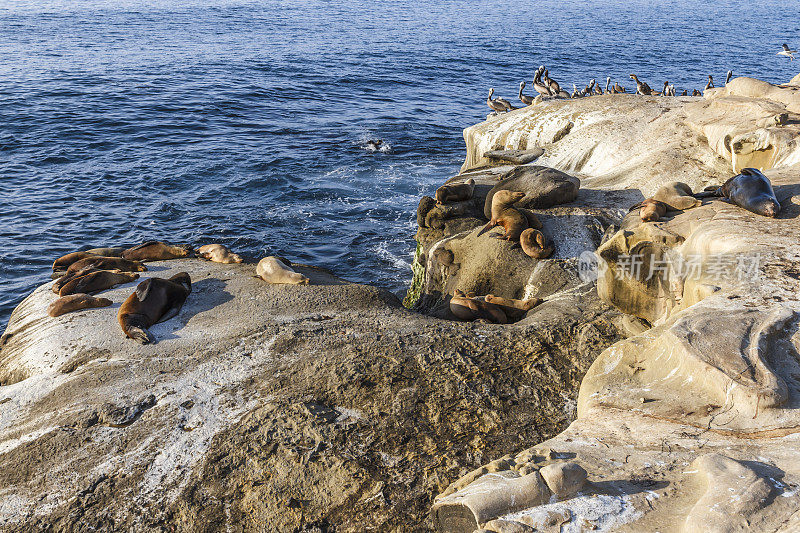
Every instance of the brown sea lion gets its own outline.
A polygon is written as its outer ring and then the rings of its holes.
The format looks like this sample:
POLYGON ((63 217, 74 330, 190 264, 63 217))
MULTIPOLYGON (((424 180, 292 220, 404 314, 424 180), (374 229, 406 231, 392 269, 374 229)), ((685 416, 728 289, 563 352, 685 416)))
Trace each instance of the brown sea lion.
POLYGON ((685 183, 674 181, 666 184, 659 188, 656 192, 650 199, 661 202, 673 210, 684 210, 701 205, 702 201, 694 197, 691 188, 685 183))
POLYGON ((176 259, 186 257, 192 253, 189 248, 177 246, 172 246, 162 242, 156 241, 150 241, 129 249, 122 252, 122 257, 126 259, 140 261, 156 261, 176 259))
POLYGON ((78 293, 62 297, 58 299, 49 306, 48 311, 49 316, 56 317, 68 313, 84 309, 93 308, 106 307, 112 304, 111 300, 104 298, 97 298, 84 293, 78 293))
POLYGON ((59 296, 64 296, 72 294, 81 293, 94 294, 111 288, 119 284, 131 282, 139 278, 139 274, 135 273, 127 272, 103 270, 98 270, 78 277, 75 277, 65 284, 59 291, 59 296))
POLYGON ((523 300, 499 297, 488 293, 485 297, 486 302, 500 307, 507 316, 511 318, 519 318, 525 315, 525 313, 542 302, 541 298, 531 298, 523 300))
POLYGON ((91 257, 98 257, 98 255, 90 252, 73 252, 60 257, 53 262, 52 269, 54 271, 61 270, 65 270, 76 261, 91 257))
POLYGON ((477 319, 483 319, 495 323, 506 324, 508 320, 506 315, 501 308, 480 298, 472 297, 465 294, 461 290, 456 290, 450 301, 450 308, 452 313, 458 318, 462 320, 469 321, 477 319))
POLYGON ((728 199, 733 203, 751 212, 768 217, 775 217, 781 211, 781 206, 775 194, 770 181, 765 175, 755 168, 744 168, 735 176, 729 179, 717 190, 716 194, 728 199))
POLYGON ((202 246, 197 250, 199 257, 214 262, 226 264, 241 263, 242 259, 238 254, 232 253, 226 246, 219 244, 209 244, 202 246))
POLYGON ((528 228, 523 231, 520 236, 520 244, 525 254, 533 258, 540 259, 549 257, 554 252, 554 247, 548 244, 546 238, 543 233, 536 229, 528 228))
POLYGON ((452 251, 443 247, 438 247, 433 253, 434 257, 438 263, 444 266, 448 266, 452 264, 454 260, 454 255, 452 251))
POLYGON ((273 284, 308 284, 310 279, 301 274, 296 272, 283 261, 274 256, 269 256, 260 260, 257 266, 256 271, 257 275, 263 280, 273 284))
POLYGON ((652 198, 648 198, 635 206, 640 208, 639 214, 642 222, 653 222, 657 221, 665 216, 668 210, 669 206, 663 202, 652 198))
POLYGON ((186 272, 181 272, 168 279, 156 278, 150 278, 139 283, 134 293, 129 296, 122 304, 117 315, 118 321, 125 335, 143 344, 152 343, 156 339, 148 329, 153 325, 170 319, 177 315, 191 292, 191 278, 186 272))
POLYGON ((503 227, 505 231, 502 238, 511 241, 517 241, 524 230, 528 228, 528 218, 518 210, 512 207, 514 203, 522 199, 525 195, 524 193, 505 190, 501 190, 495 194, 492 201, 491 218, 487 225, 477 234, 480 235, 492 228, 498 226, 503 227))
POLYGON ((83 276, 91 273, 100 271, 100 269, 95 268, 91 266, 88 266, 76 272, 66 273, 55 281, 52 286, 52 290, 55 294, 59 294, 60 290, 68 283, 73 280, 83 276))
POLYGON ((85 251, 88 253, 92 253, 100 256, 109 257, 121 257, 121 254, 128 248, 120 247, 104 247, 102 248, 95 248, 85 251))
POLYGON ((465 182, 458 184, 447 184, 443 185, 436 191, 435 196, 437 204, 443 204, 449 202, 457 202, 471 199, 473 195, 475 182, 474 179, 470 178, 465 182))
POLYGON ((148 270, 140 261, 133 261, 117 257, 99 257, 88 257, 72 263, 67 270, 68 275, 79 271, 86 267, 90 266, 102 270, 119 270, 125 272, 142 272, 148 270))

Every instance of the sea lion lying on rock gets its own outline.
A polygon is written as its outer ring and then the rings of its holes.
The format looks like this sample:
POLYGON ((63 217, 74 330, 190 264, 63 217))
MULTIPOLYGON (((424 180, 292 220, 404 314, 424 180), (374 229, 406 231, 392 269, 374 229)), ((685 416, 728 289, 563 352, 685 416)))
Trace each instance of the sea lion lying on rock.
POLYGON ((470 321, 477 319, 483 319, 495 323, 506 324, 508 320, 506 315, 501 308, 480 298, 471 297, 457 289, 449 302, 451 313, 461 320, 470 321))
POLYGON ((52 290, 55 294, 59 294, 60 290, 69 282, 80 277, 91 273, 100 271, 100 269, 95 268, 91 266, 88 266, 78 271, 70 273, 65 273, 54 282, 52 286, 52 290))
POLYGON ((447 205, 442 204, 438 204, 426 214, 425 221, 425 227, 436 229, 442 229, 445 225, 445 220, 457 217, 465 214, 469 207, 468 202, 460 202, 447 205))
POLYGON ((729 179, 716 191, 715 195, 727 198, 733 203, 749 211, 763 216, 774 217, 780 213, 781 206, 775 194, 770 181, 763 173, 754 168, 743 168, 740 173, 729 179))
POLYGON ((526 216, 518 210, 512 207, 515 203, 523 198, 525 194, 520 192, 501 190, 494 195, 492 200, 491 215, 490 220, 484 228, 477 235, 481 235, 486 231, 494 227, 499 226, 503 227, 505 231, 502 238, 511 241, 518 241, 522 232, 528 228, 528 220, 526 216))
POLYGON ((571 202, 577 198, 580 180, 563 172, 547 167, 530 165, 516 167, 512 170, 496 185, 487 194, 484 206, 484 214, 487 218, 491 218, 491 208, 494 195, 503 190, 522 192, 524 197, 517 201, 516 207, 529 208, 547 208, 560 204, 571 202))
POLYGON ((674 210, 683 210, 699 206, 703 202, 694 196, 690 186, 684 183, 675 181, 676 182, 670 182, 659 188, 656 192, 650 199, 663 203, 670 208, 674 210))
POLYGON ((260 260, 257 266, 256 271, 257 275, 263 280, 273 284, 308 284, 310 279, 301 274, 296 272, 284 262, 274 256, 269 256, 260 260))
POLYGON ((466 182, 459 184, 447 184, 443 185, 436 191, 435 196, 437 204, 443 204, 449 202, 457 202, 471 199, 473 195, 475 183, 474 179, 470 178, 466 182))
POLYGON ((541 298, 531 298, 523 300, 499 297, 488 293, 485 297, 486 302, 500 307, 509 318, 520 318, 525 315, 528 311, 542 302, 541 298))
POLYGON ((60 257, 53 262, 52 269, 54 271, 61 271, 65 270, 75 262, 86 258, 97 257, 99 255, 91 252, 73 252, 60 257))
POLYGON ((126 259, 140 261, 156 261, 176 259, 187 257, 192 253, 189 248, 177 246, 172 246, 162 242, 156 241, 150 241, 129 249, 122 252, 122 257, 126 259))
POLYGON ((130 282, 139 278, 139 274, 130 272, 124 272, 116 270, 96 270, 79 276, 75 276, 61 287, 58 294, 63 297, 67 295, 80 293, 93 294, 109 289, 119 284, 130 282))
POLYGON ((524 252, 527 255, 533 258, 542 259, 549 257, 554 252, 554 247, 547 243, 547 239, 541 231, 532 228, 528 228, 523 231, 520 236, 520 244, 524 252))
POLYGON ((93 308, 106 307, 112 304, 111 300, 104 298, 97 298, 84 293, 79 293, 62 297, 58 299, 49 306, 48 311, 49 316, 56 317, 68 313, 84 309, 93 308))
POLYGON ((632 207, 631 211, 639 207, 640 211, 639 214, 642 222, 654 222, 659 220, 665 216, 669 208, 665 203, 652 198, 648 198, 632 207))
POLYGON ((140 261, 133 261, 117 257, 106 257, 99 256, 95 257, 89 257, 76 261, 69 266, 66 272, 68 276, 90 266, 100 270, 117 270, 125 272, 142 272, 148 270, 140 261))
POLYGON ((122 257, 122 253, 128 248, 120 247, 106 247, 102 248, 97 248, 86 250, 87 253, 91 253, 95 254, 99 256, 110 257, 122 257))
POLYGON ((436 200, 429 196, 423 196, 421 199, 417 209, 417 220, 418 226, 423 228, 428 227, 426 223, 426 218, 428 214, 436 205, 436 200))
POLYGON ((226 246, 219 244, 208 244, 201 247, 197 250, 199 257, 214 262, 226 264, 241 263, 242 259, 238 254, 232 253, 226 246))
POLYGON ((168 279, 156 278, 150 278, 140 283, 134 292, 122 304, 117 315, 118 321, 125 335, 143 344, 152 343, 155 339, 147 329, 153 325, 170 319, 177 315, 191 292, 191 279, 187 273, 181 272, 168 279))

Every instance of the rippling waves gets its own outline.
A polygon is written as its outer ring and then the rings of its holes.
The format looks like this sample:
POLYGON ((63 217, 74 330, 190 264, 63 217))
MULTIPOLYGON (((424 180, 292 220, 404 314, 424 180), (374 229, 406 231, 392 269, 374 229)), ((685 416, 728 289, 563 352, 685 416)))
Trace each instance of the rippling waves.
POLYGON ((509 100, 540 63, 567 88, 609 75, 625 84, 629 71, 636 71, 655 88, 666 78, 678 87, 702 87, 709 72, 722 82, 726 71, 783 82, 796 73, 794 64, 774 55, 780 45, 800 36, 799 2, 559 2, 415 2, 215 1, 17 1, 0 4, 0 174, 6 207, 0 214, 0 330, 17 302, 47 277, 52 258, 76 249, 158 239, 182 243, 222 242, 253 257, 276 254, 326 267, 346 278, 400 291, 409 280, 417 199, 457 170, 463 158, 462 128, 486 117, 485 98, 490 85, 509 100), (363 150, 366 139, 383 138, 393 147, 388 153, 363 150))

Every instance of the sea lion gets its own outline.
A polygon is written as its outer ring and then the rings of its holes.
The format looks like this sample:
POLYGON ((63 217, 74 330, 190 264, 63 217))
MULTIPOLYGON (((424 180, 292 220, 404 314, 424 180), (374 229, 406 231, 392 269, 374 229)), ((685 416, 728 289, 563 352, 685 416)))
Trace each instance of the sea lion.
POLYGON ((469 206, 467 201, 449 204, 436 204, 433 208, 429 210, 425 218, 425 226, 429 228, 438 229, 443 229, 445 226, 445 220, 457 217, 466 213, 469 206))
POLYGON ((744 168, 735 176, 729 179, 717 190, 716 194, 728 199, 735 204, 749 211, 763 216, 774 217, 780 212, 781 206, 775 194, 770 181, 765 175, 755 168, 744 168))
POLYGON ((436 191, 435 196, 437 204, 443 204, 449 202, 454 202, 463 201, 471 199, 473 195, 475 182, 471 177, 467 181, 460 184, 447 184, 443 185, 436 191))
POLYGON ((60 257, 54 261, 52 268, 53 272, 66 269, 75 262, 90 257, 98 257, 98 255, 91 252, 73 252, 60 257))
POLYGON ((227 264, 238 263, 242 263, 242 259, 238 254, 232 253, 226 246, 219 244, 209 244, 200 247, 197 251, 201 258, 214 262, 227 264))
POLYGON ((157 261, 174 259, 186 257, 191 254, 191 250, 185 247, 173 246, 157 241, 150 241, 128 249, 122 252, 122 257, 126 259, 140 261, 157 261))
POLYGON ((104 298, 97 298, 84 293, 78 293, 59 298, 49 306, 48 311, 49 316, 56 317, 68 313, 84 309, 93 308, 106 307, 112 304, 111 300, 104 298))
POLYGON ((59 294, 61 288, 69 282, 80 277, 101 270, 90 266, 88 266, 78 271, 70 273, 66 273, 55 281, 52 286, 52 290, 55 294, 59 294))
POLYGON ((536 297, 523 300, 499 297, 488 293, 485 297, 486 302, 500 307, 507 316, 511 318, 519 318, 525 315, 525 313, 542 302, 542 299, 536 297))
POLYGON ((67 270, 67 275, 77 272, 86 267, 90 266, 100 270, 119 270, 125 272, 142 272, 148 270, 140 261, 133 261, 117 257, 106 257, 98 256, 96 257, 88 257, 72 263, 67 270))
POLYGON ((477 319, 483 319, 495 323, 506 324, 508 321, 507 317, 501 308, 482 299, 466 295, 461 290, 456 290, 449 303, 451 311, 455 316, 461 320, 470 321, 477 319))
POLYGON ((522 199, 525 195, 524 193, 505 190, 501 190, 495 194, 492 201, 491 218, 487 225, 477 234, 479 235, 496 226, 500 226, 504 228, 505 232, 502 238, 511 241, 517 241, 524 229, 528 229, 528 220, 526 216, 516 209, 511 206, 516 202, 522 199))
POLYGON ((301 274, 296 272, 284 262, 274 256, 269 256, 260 260, 257 266, 256 271, 257 275, 263 280, 273 284, 308 284, 310 279, 301 274))
POLYGON ((59 291, 59 296, 64 296, 72 294, 81 293, 94 294, 111 288, 119 284, 130 282, 139 278, 139 274, 135 273, 127 272, 103 270, 98 270, 78 277, 75 277, 66 283, 59 291))
POLYGON ((423 228, 427 227, 426 218, 428 214, 436 205, 436 200, 429 196, 423 196, 420 201, 419 205, 417 209, 417 222, 419 227, 423 228))
POLYGON ((548 245, 547 240, 543 233, 536 229, 528 228, 523 231, 520 236, 520 244, 525 254, 533 258, 540 259, 546 258, 553 254, 554 248, 552 245, 548 245))
POLYGON ((128 248, 120 247, 105 247, 103 248, 95 248, 85 251, 88 253, 92 253, 100 256, 109 257, 122 257, 122 253, 128 248))
POLYGON ((134 293, 129 296, 120 307, 117 317, 120 325, 126 336, 143 344, 152 343, 155 339, 148 328, 157 323, 163 322, 172 318, 177 315, 191 292, 191 279, 187 272, 181 272, 168 279, 158 278, 150 278, 139 283, 134 293))
POLYGON ((659 188, 656 192, 650 199, 658 201, 663 203, 670 208, 674 210, 683 210, 695 207, 701 205, 702 201, 694 197, 691 188, 685 183, 674 181, 676 182, 670 182, 659 188))
POLYGON ((657 221, 665 216, 669 208, 665 203, 652 198, 648 198, 631 208, 631 210, 635 209, 638 207, 640 210, 639 214, 642 222, 653 222, 657 221))
POLYGON ((484 205, 484 215, 487 219, 491 217, 491 208, 494 195, 501 190, 524 192, 524 198, 516 202, 516 208, 543 209, 561 204, 571 202, 577 198, 580 185, 580 180, 563 172, 547 167, 532 165, 521 165, 511 170, 487 193, 484 205))
POLYGON ((448 266, 452 264, 454 260, 454 255, 452 251, 443 247, 438 247, 433 253, 434 257, 438 263, 444 266, 448 266))

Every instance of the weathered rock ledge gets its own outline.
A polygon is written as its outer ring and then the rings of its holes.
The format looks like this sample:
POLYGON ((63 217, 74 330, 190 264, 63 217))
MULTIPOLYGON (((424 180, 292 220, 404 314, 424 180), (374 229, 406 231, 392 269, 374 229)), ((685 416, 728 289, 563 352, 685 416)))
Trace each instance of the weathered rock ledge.
POLYGON ((145 277, 189 272, 194 290, 178 317, 152 328, 159 344, 143 347, 123 337, 115 312, 134 284, 104 293, 115 305, 51 318, 46 311, 54 296, 46 282, 18 306, 0 343, 0 528, 4 530, 265 531, 474 531, 585 531, 794 531, 800 529, 800 423, 798 419, 800 275, 800 147, 799 82, 780 88, 738 78, 706 98, 613 96, 546 102, 496 117, 466 129, 467 159, 458 180, 476 179, 476 196, 419 230, 417 312, 404 309, 393 295, 373 287, 349 283, 313 267, 297 266, 312 282, 307 286, 273 286, 254 277, 254 264, 223 265, 188 259, 149 264, 145 277), (530 205, 557 250, 548 259, 531 259, 511 244, 483 234, 485 196, 508 172, 553 173, 555 169, 581 181, 577 197, 560 205, 530 205), (684 181, 696 190, 721 182, 746 165, 762 168, 772 180, 784 210, 777 219, 766 219, 716 199, 645 225, 628 208, 668 181, 684 181), (511 325, 454 322, 446 304, 455 289, 517 298, 537 295, 545 300, 511 325), (667 265, 654 276, 614 276, 632 254, 667 265), (580 255, 595 249, 606 267, 595 283, 578 275, 580 255), (714 267, 719 257, 759 257, 754 269, 740 276, 734 263, 714 267), (697 260, 700 269, 690 276, 677 266, 697 260), (510 158, 483 156, 490 151, 519 150, 510 158))

